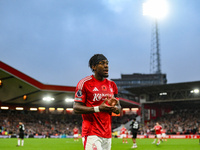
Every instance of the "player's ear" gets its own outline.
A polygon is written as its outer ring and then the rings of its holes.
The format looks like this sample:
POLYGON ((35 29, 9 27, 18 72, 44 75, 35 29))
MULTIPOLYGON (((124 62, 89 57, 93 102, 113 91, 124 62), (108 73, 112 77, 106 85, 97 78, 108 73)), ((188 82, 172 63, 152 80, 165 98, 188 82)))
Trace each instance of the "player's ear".
POLYGON ((95 71, 96 71, 96 66, 92 66, 92 70, 95 71))

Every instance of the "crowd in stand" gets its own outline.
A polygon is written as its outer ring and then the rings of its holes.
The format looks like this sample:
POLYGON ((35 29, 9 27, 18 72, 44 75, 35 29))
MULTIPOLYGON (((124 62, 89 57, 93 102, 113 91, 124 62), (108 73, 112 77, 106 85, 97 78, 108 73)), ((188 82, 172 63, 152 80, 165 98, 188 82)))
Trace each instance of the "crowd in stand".
MULTIPOLYGON (((14 135, 18 134, 18 124, 21 120, 25 126, 25 133, 28 135, 44 135, 48 136, 53 135, 63 135, 61 134, 69 135, 73 135, 73 129, 75 126, 79 129, 79 133, 81 133, 81 129, 82 119, 81 115, 69 114, 49 114, 27 111, 12 111, 8 110, 4 111, 1 110, 0 115, 0 134, 9 134, 14 135)), ((167 130, 167 134, 196 134, 200 132, 200 110, 190 110, 176 110, 171 114, 167 114, 155 120, 151 120, 143 125, 141 123, 141 127, 138 134, 153 134, 152 129, 157 121, 161 126, 167 130)), ((123 124, 127 123, 128 121, 132 120, 133 116, 131 115, 124 115, 120 117, 113 117, 112 124, 112 129, 116 128, 123 124)))
POLYGON ((172 112, 171 114, 167 114, 163 116, 156 119, 157 120, 152 120, 146 124, 143 128, 143 132, 146 133, 151 133, 151 129, 154 127, 156 122, 160 122, 159 123, 167 132, 167 134, 199 134, 200 132, 200 109, 180 109, 172 112))
POLYGON ((8 111, 4 112, 0 112, 0 122, 1 132, 5 131, 9 134, 17 134, 18 132, 18 124, 21 120, 24 123, 25 127, 25 133, 28 135, 44 135, 48 136, 53 135, 59 135, 64 134, 69 135, 73 135, 73 129, 76 125, 81 131, 81 120, 82 120, 80 115, 58 114, 41 114, 36 112, 26 111, 8 111))

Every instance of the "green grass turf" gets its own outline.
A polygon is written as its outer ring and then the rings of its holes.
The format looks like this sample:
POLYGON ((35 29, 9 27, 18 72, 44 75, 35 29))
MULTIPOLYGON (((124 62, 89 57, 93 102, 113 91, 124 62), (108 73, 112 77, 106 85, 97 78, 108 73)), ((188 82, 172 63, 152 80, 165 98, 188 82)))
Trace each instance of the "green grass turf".
MULTIPOLYGON (((83 150, 83 146, 80 138, 78 142, 76 142, 75 143, 73 139, 34 139, 33 138, 25 139, 24 146, 22 147, 16 147, 17 143, 17 139, 16 138, 13 138, 9 139, 0 139, 0 150, 83 150)), ((200 150, 200 148, 199 139, 168 139, 168 141, 161 143, 158 147, 156 144, 152 144, 153 140, 154 139, 137 139, 137 143, 138 147, 134 149, 141 150, 200 150)), ((127 144, 123 144, 121 139, 112 139, 112 150, 131 150, 132 144, 132 140, 128 138, 128 142, 127 144)))

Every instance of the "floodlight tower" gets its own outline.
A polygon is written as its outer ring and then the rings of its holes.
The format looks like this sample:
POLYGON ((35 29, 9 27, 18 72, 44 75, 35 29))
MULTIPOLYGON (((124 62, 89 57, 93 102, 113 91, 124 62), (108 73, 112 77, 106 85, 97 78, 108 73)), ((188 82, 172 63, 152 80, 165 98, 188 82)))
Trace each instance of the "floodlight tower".
POLYGON ((154 21, 152 26, 151 45, 150 63, 150 73, 161 74, 161 70, 160 47, 159 38, 158 23, 158 19, 160 19, 164 17, 167 13, 167 4, 165 0, 148 0, 147 2, 143 3, 143 15, 147 15, 153 18, 153 22, 154 21))
MULTIPOLYGON (((159 40, 158 23, 158 19, 162 18, 163 17, 167 14, 167 4, 165 0, 148 0, 147 2, 143 3, 143 15, 147 15, 152 17, 154 22, 153 23, 152 30, 151 49, 150 66, 150 73, 153 73, 161 75, 161 71, 160 56, 160 47, 159 40)), ((144 123, 145 114, 144 103, 141 105, 142 115, 142 123, 144 123)))

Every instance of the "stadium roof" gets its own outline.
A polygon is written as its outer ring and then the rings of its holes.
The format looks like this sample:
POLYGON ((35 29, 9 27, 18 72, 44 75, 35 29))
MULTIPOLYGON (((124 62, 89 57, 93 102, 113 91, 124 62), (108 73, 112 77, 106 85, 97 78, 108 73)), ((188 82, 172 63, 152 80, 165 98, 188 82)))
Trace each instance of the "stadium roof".
POLYGON ((144 103, 151 103, 170 102, 185 102, 190 101, 188 102, 193 102, 193 104, 200 104, 200 92, 199 94, 200 88, 200 81, 195 81, 193 82, 187 82, 170 84, 158 85, 147 86, 143 87, 127 88, 127 90, 136 96, 140 97, 140 100, 142 95, 145 100, 144 103), (195 91, 196 89, 196 93, 195 91))
MULTIPOLYGON (((75 87, 71 86, 66 86, 52 85, 44 84, 32 78, 25 74, 6 64, 1 61, 0 62, 0 81, 1 79, 0 86, 0 105, 15 105, 24 106, 53 107, 61 107, 72 108, 73 106, 73 102, 66 102, 65 99, 69 99, 69 100, 74 98, 75 91, 75 87), (54 101, 43 101, 44 96, 45 97, 51 97, 55 99, 54 101)), ((120 98, 120 102, 123 108, 124 107, 136 107, 140 105, 140 104, 133 101, 122 98, 120 98)))
POLYGON ((45 105, 52 106, 66 106, 69 105, 63 101, 67 98, 73 98, 74 96, 75 87, 67 86, 50 85, 44 84, 34 79, 19 71, 4 63, 0 61, 0 79, 2 83, 0 91, 0 99, 1 103, 5 104, 26 105, 32 105, 47 106, 45 105), (47 96, 53 97, 57 100, 53 102, 43 102, 42 98, 47 96), (25 99, 24 95, 28 96, 25 99))
POLYGON ((155 93, 168 92, 173 91, 188 90, 192 90, 196 88, 199 88, 200 90, 200 81, 193 81, 195 82, 190 82, 176 83, 170 84, 156 85, 141 87, 127 88, 128 91, 137 95, 146 94, 155 93))

